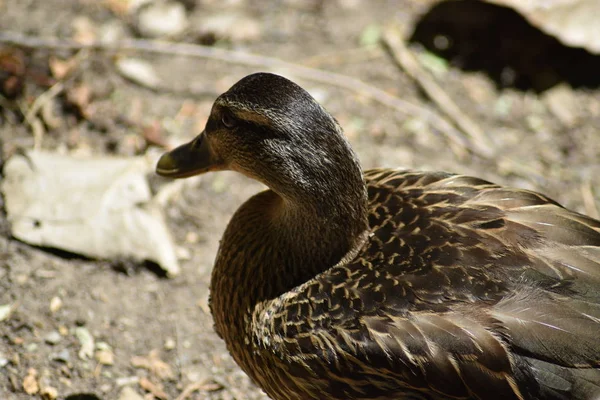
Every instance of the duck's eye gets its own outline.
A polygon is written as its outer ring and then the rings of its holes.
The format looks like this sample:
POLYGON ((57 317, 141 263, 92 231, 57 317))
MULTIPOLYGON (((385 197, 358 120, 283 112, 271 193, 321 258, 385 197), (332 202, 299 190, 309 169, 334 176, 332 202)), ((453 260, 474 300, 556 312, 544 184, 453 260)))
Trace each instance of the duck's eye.
POLYGON ((222 114, 221 121, 223 125, 227 128, 234 128, 237 124, 235 117, 233 117, 230 113, 226 112, 222 114))

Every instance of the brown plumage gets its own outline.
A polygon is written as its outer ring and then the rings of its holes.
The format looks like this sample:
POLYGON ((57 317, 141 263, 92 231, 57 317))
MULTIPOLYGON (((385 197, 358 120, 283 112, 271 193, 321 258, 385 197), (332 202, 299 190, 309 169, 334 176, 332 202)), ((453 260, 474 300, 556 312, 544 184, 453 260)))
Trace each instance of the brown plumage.
POLYGON ((265 183, 270 189, 251 197, 233 216, 222 239, 212 276, 211 303, 216 329, 239 366, 273 399, 600 399, 600 222, 566 209, 541 194, 498 186, 476 178, 451 174, 380 169, 363 172, 336 121, 303 89, 284 78, 263 72, 244 78, 216 100, 204 132, 193 141, 170 152, 160 160, 156 171, 163 176, 184 177, 212 170, 232 169, 265 183))

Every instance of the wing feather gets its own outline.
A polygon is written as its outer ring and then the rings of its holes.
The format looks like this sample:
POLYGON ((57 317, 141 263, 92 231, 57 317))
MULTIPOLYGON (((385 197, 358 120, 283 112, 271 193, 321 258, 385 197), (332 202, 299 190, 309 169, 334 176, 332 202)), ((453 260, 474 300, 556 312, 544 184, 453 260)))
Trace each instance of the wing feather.
MULTIPOLYGON (((345 391, 348 398, 361 398, 367 392, 372 398, 553 399, 593 399, 600 395, 600 222, 565 209, 547 197, 534 192, 500 187, 480 179, 458 175, 380 169, 365 172, 371 207, 369 221, 372 231, 368 242, 351 262, 333 267, 295 290, 271 302, 257 322, 275 342, 269 348, 289 361, 311 365, 312 371, 328 371, 328 384, 345 391), (273 315, 282 315, 287 325, 278 328, 269 321, 273 315), (310 313, 296 313, 298 303, 305 305, 310 313), (291 343, 297 353, 282 350, 291 343), (325 370, 315 364, 324 360, 328 363, 325 370)), ((324 384, 315 372, 303 385, 324 384)))

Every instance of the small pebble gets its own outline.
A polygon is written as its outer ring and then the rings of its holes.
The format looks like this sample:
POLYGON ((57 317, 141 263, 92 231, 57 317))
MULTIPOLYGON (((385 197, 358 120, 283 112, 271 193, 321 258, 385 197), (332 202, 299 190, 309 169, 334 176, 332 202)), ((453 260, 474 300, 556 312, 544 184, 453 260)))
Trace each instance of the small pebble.
POLYGON ((176 347, 176 343, 174 339, 172 338, 167 338, 165 341, 164 348, 167 350, 172 350, 176 347))
POLYGON ((112 385, 110 384, 105 384, 101 386, 100 387, 100 391, 104 393, 108 393, 111 389, 112 391, 112 385))
POLYGON ((119 398, 119 400, 143 400, 145 399, 132 388, 128 386, 125 386, 120 393, 119 398))
POLYGON ((35 352, 38 348, 38 345, 35 343, 30 343, 25 346, 25 347, 27 351, 31 353, 35 352))
POLYGON ((51 299, 49 308, 51 312, 52 313, 56 313, 61 308, 63 303, 60 297, 59 297, 56 296, 51 299))
POLYGON ((99 364, 106 365, 113 365, 114 363, 114 354, 109 350, 97 350, 95 353, 95 357, 99 364))
POLYGON ((8 364, 9 362, 9 360, 8 359, 1 356, 0 357, 0 368, 2 368, 8 364))
POLYGON ((44 338, 45 342, 49 344, 54 345, 58 344, 62 339, 62 338, 61 334, 57 331, 51 331, 51 332, 47 334, 44 338))
POLYGON ((138 14, 138 21, 137 28, 142 36, 155 38, 162 37, 171 37, 181 34, 188 27, 188 22, 185 8, 181 3, 173 2, 162 2, 158 1, 141 8, 138 14))
POLYGON ((2 321, 7 320, 14 309, 14 306, 11 304, 7 304, 3 305, 0 305, 0 321, 2 321))
POLYGON ((53 400, 57 399, 58 395, 58 390, 55 388, 51 386, 46 386, 44 387, 43 387, 40 393, 42 399, 47 400, 53 400))
POLYGON ((227 39, 233 42, 249 42, 257 40, 262 36, 262 28, 260 24, 257 20, 246 15, 228 12, 226 13, 210 15, 201 19, 196 25, 199 29, 199 35, 211 35, 218 39, 227 39))
POLYGON ((121 386, 132 385, 136 384, 140 381, 138 376, 130 376, 128 377, 117 378, 115 382, 117 386, 121 386))
POLYGON ((90 332, 84 327, 79 327, 75 329, 75 335, 78 339, 81 345, 81 347, 78 354, 80 359, 85 360, 93 357, 94 343, 94 339, 90 332))
POLYGON ((57 353, 54 353, 50 355, 50 359, 54 361, 58 361, 62 362, 67 363, 70 361, 70 355, 68 350, 66 349, 65 349, 57 353))

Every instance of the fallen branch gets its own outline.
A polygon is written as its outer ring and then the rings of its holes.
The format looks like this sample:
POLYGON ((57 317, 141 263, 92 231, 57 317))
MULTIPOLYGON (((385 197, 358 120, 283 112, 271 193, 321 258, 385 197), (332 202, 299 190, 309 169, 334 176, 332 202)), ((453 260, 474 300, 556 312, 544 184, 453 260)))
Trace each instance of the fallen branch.
POLYGON ((276 58, 194 44, 176 43, 164 41, 132 40, 124 40, 116 44, 95 43, 85 44, 65 39, 28 36, 13 32, 0 32, 0 42, 20 47, 35 49, 72 50, 80 50, 84 49, 107 52, 143 52, 156 54, 171 55, 210 59, 249 66, 273 69, 282 69, 299 78, 352 91, 388 107, 403 115, 420 118, 442 133, 453 142, 465 147, 476 153, 486 156, 487 152, 482 152, 480 148, 471 145, 455 127, 436 112, 394 96, 385 91, 370 85, 358 79, 335 73, 286 62, 276 58))

